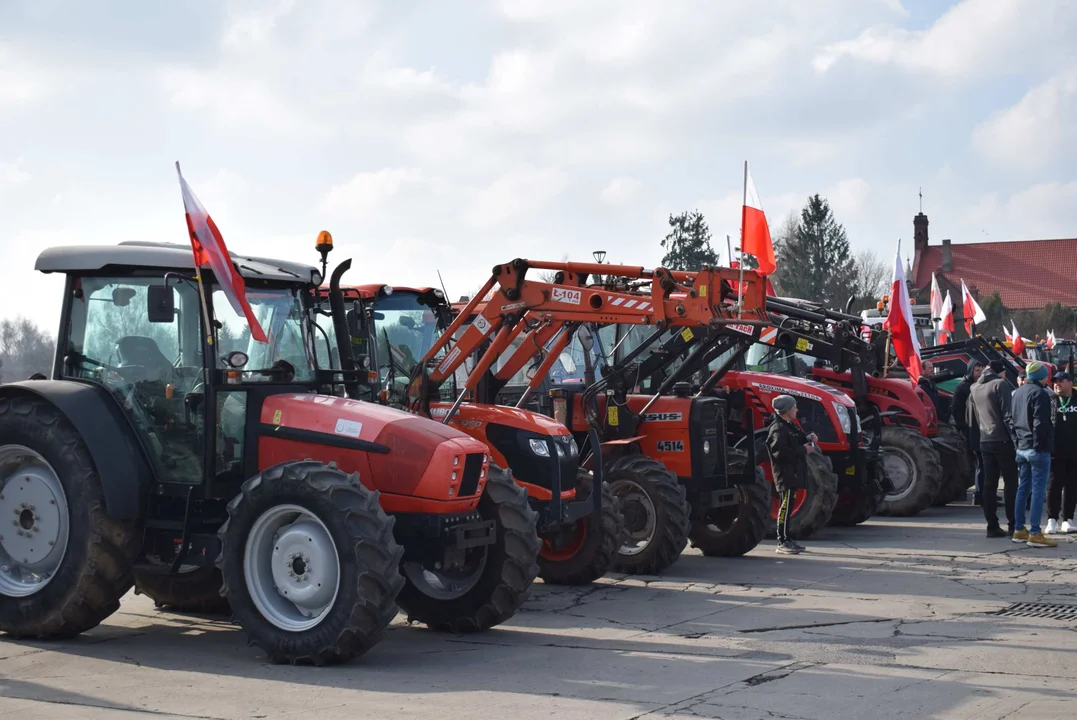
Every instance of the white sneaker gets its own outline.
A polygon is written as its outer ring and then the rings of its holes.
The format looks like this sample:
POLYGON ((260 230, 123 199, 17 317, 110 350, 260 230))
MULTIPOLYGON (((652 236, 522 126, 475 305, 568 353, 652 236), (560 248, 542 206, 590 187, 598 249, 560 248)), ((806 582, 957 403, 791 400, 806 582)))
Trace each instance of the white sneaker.
POLYGON ((1059 523, 1054 519, 1049 519, 1045 529, 1044 530, 1044 534, 1056 534, 1060 532, 1059 523))
POLYGON ((1067 520, 1062 523, 1061 528, 1061 533, 1077 533, 1077 522, 1071 519, 1072 520, 1067 520))

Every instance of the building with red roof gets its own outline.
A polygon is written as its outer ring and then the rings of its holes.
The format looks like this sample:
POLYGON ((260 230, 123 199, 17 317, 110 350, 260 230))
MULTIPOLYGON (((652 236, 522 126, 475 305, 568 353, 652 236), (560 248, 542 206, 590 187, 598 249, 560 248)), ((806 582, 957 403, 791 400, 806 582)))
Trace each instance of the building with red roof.
POLYGON ((997 292, 1006 308, 1018 311, 1039 309, 1048 303, 1059 302, 1063 307, 1077 308, 1077 283, 1074 278, 1074 271, 1077 266, 1077 238, 1000 242, 952 243, 950 239, 941 240, 941 245, 930 246, 927 216, 921 212, 914 217, 914 256, 910 275, 917 304, 929 303, 932 274, 937 274, 940 290, 950 294, 954 309, 956 334, 964 337, 961 290, 962 279, 979 302, 997 292))

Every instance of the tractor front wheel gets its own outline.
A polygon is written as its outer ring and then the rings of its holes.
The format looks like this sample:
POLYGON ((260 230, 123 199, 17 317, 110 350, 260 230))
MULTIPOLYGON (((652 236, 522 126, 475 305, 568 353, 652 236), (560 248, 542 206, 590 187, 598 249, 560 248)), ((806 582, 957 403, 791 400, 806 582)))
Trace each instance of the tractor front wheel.
POLYGON ((865 483, 841 495, 830 520, 830 524, 834 526, 853 526, 861 524, 877 514, 885 494, 873 480, 869 480, 865 483))
POLYGON ((754 549, 764 538, 771 523, 770 512, 770 490, 763 469, 756 466, 753 481, 736 486, 739 504, 710 510, 703 519, 693 525, 689 538, 692 546, 701 550, 704 555, 716 557, 739 557, 754 549))
MULTIPOLYGON (((581 585, 588 584, 605 575, 612 565, 621 546, 624 530, 624 520, 619 509, 619 504, 608 483, 602 482, 600 515, 596 518, 593 514, 579 520, 566 536, 555 541, 543 537, 543 547, 538 559, 539 575, 546 583, 562 585, 581 585)), ((578 479, 577 501, 585 501, 590 498, 593 490, 593 475, 581 469, 578 479)))
POLYGON ((531 586, 538 573, 537 559, 541 546, 537 531, 537 515, 528 504, 526 493, 513 479, 510 471, 501 469, 491 464, 485 489, 478 505, 478 511, 484 521, 494 520, 496 527, 496 542, 491 545, 468 549, 464 567, 447 569, 409 560, 402 567, 406 582, 397 600, 411 622, 420 622, 435 630, 459 633, 482 631, 502 623, 512 617, 527 598, 531 586))
POLYGON ((0 632, 27 638, 66 638, 94 628, 119 608, 120 600, 132 586, 132 566, 141 538, 134 522, 119 521, 109 516, 104 505, 102 485, 85 441, 54 406, 42 399, 20 396, 0 397, 0 512, 6 525, 0 526, 0 632))
POLYGON ((611 463, 605 473, 614 496, 618 499, 625 524, 625 536, 614 565, 616 571, 631 574, 657 574, 673 564, 687 545, 691 524, 691 508, 686 496, 685 488, 679 483, 676 475, 660 462, 647 456, 634 454, 624 456, 611 463))
MULTIPOLYGON (((838 500, 838 478, 834 471, 830 459, 815 449, 807 452, 808 475, 806 488, 793 491, 787 525, 789 536, 795 540, 808 538, 829 523, 838 500)), ((767 536, 772 539, 777 537, 777 521, 780 505, 776 496, 772 502, 771 523, 767 536)))
POLYGON ((884 497, 878 514, 894 516, 913 516, 932 505, 939 491, 939 487, 943 480, 943 470, 939 454, 932 442, 914 429, 896 426, 883 426, 881 438, 881 461, 895 488, 884 497))
POLYGON ((135 574, 135 593, 147 596, 153 601, 156 607, 173 611, 209 614, 223 614, 229 612, 229 604, 221 594, 223 579, 220 571, 215 567, 195 567, 183 569, 176 573, 171 573, 166 565, 159 568, 147 569, 136 569, 135 574))
POLYGON ((264 650, 271 661, 321 665, 344 662, 368 650, 378 642, 397 613, 396 597, 404 581, 398 570, 403 551, 393 538, 393 521, 379 506, 378 493, 361 486, 356 475, 349 475, 332 466, 309 460, 278 464, 249 479, 228 506, 229 517, 218 533, 223 547, 216 563, 223 575, 225 596, 233 609, 233 620, 246 630, 250 643, 264 650))

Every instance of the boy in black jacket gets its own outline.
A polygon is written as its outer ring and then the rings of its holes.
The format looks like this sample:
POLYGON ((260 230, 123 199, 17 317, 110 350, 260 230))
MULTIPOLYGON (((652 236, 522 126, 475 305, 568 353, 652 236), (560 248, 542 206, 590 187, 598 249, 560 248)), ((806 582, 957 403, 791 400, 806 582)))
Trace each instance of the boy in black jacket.
POLYGON ((1073 377, 1065 372, 1058 372, 1055 377, 1055 394, 1053 398, 1054 449, 1052 456, 1047 493, 1048 525, 1043 534, 1072 533, 1077 532, 1074 515, 1077 508, 1077 403, 1073 391, 1073 377))
POLYGON ((777 523, 778 553, 787 554, 797 554, 806 550, 788 535, 788 517, 792 502, 793 491, 807 488, 808 478, 807 451, 817 439, 814 434, 809 435, 804 432, 797 419, 797 407, 795 399, 789 395, 780 395, 774 399, 772 406, 775 412, 768 431, 767 444, 775 487, 781 498, 777 523))

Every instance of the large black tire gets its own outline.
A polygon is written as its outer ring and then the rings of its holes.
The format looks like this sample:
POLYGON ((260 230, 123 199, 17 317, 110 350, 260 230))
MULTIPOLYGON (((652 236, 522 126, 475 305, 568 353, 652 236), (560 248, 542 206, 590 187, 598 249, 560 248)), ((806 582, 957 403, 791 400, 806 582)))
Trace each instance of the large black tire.
POLYGON ((877 514, 904 517, 913 516, 932 505, 943 480, 943 471, 939 453, 930 440, 913 429, 899 426, 883 426, 881 437, 881 461, 896 488, 885 496, 877 514))
POLYGON ((67 524, 67 539, 64 547, 54 546, 53 552, 60 550, 64 553, 47 584, 31 594, 19 597, 0 593, 0 631, 22 638, 67 638, 94 628, 119 608, 120 600, 132 586, 132 563, 137 554, 141 537, 135 522, 119 521, 109 516, 104 505, 102 485, 85 442, 58 410, 45 400, 30 396, 9 395, 0 399, 0 454, 7 455, 13 461, 0 468, 0 498, 13 487, 4 483, 17 466, 15 458, 25 448, 40 456, 61 488, 68 511, 58 522, 67 524))
POLYGON ((609 464, 605 477, 618 500, 625 520, 625 541, 619 551, 613 567, 618 572, 633 574, 658 574, 673 564, 687 545, 691 524, 691 508, 686 496, 685 488, 679 484, 677 477, 660 462, 647 456, 633 454, 623 456, 609 464))
POLYGON ((417 563, 406 563, 404 567, 405 584, 397 601, 410 622, 420 622, 434 630, 461 633, 482 631, 500 624, 512 617, 527 598, 531 586, 538 573, 537 558, 542 545, 537 532, 537 514, 529 506, 526 493, 513 479, 510 471, 501 469, 491 464, 485 489, 477 507, 482 519, 496 521, 496 543, 471 552, 485 553, 485 558, 476 578, 462 593, 441 594, 425 578, 424 568, 417 563))
MULTIPOLYGON (((814 449, 807 452, 808 478, 808 487, 801 491, 806 494, 803 500, 788 519, 788 533, 793 540, 806 539, 828 524, 837 504, 838 494, 838 478, 834 471, 830 459, 818 451, 814 449)), ((772 511, 767 537, 773 539, 777 537, 777 524, 775 515, 772 511)))
POLYGON ((157 569, 136 569, 134 574, 135 580, 134 593, 147 596, 154 601, 156 607, 178 612, 189 612, 205 614, 223 614, 231 611, 228 602, 221 594, 223 579, 220 571, 215 567, 199 567, 173 574, 168 571, 168 566, 157 569))
POLYGON ((853 526, 861 524, 877 514, 884 497, 883 491, 874 481, 869 479, 866 483, 857 486, 841 496, 831 516, 830 525, 835 526, 853 526))
POLYGON ((223 594, 233 609, 233 620, 248 633, 249 643, 266 651, 270 662, 319 665, 344 662, 365 652, 378 642, 397 613, 396 598, 404 582, 398 568, 404 550, 393 539, 394 519, 386 515, 378 503, 379 494, 360 485, 357 474, 349 475, 330 465, 310 460, 273 465, 244 483, 239 494, 228 504, 228 519, 218 532, 222 547, 216 563, 224 578, 223 594), (281 506, 298 506, 322 523, 330 536, 338 563, 338 589, 321 620, 311 627, 299 630, 284 629, 273 622, 257 608, 245 576, 245 555, 254 525, 263 515, 281 506))
POLYGON ((945 477, 932 505, 941 507, 953 502, 963 500, 967 497, 967 491, 975 483, 975 469, 974 460, 968 449, 967 440, 959 430, 950 424, 940 423, 938 430, 938 436, 952 452, 948 463, 946 458, 942 457, 945 477))
MULTIPOLYGON (((609 483, 604 481, 602 485, 600 516, 596 519, 593 514, 579 521, 573 534, 558 544, 552 544, 549 539, 544 539, 543 548, 538 559, 539 575, 547 584, 570 585, 582 585, 591 583, 606 574, 612 566, 622 542, 624 530, 624 520, 619 508, 619 503, 611 491, 609 483)), ((591 497, 593 486, 593 474, 581 469, 578 478, 577 501, 585 501, 591 497)))
POLYGON ((698 521, 693 525, 689 538, 693 547, 701 550, 704 555, 716 557, 739 557, 754 549, 765 537, 771 522, 770 502, 771 491, 762 468, 756 466, 753 481, 738 485, 739 505, 714 509, 708 512, 704 519, 698 521))

